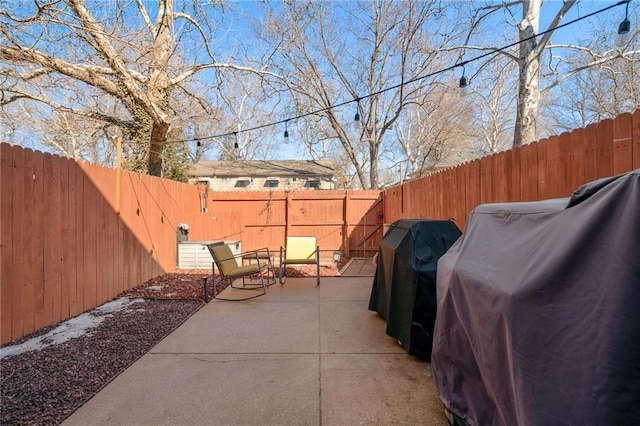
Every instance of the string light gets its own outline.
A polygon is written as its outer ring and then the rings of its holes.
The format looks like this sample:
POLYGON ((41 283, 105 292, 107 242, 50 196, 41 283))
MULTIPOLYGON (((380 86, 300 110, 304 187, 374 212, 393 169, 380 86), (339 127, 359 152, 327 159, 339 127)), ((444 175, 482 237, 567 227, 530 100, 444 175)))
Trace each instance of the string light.
POLYGON ((356 122, 360 122, 361 117, 360 116, 359 112, 360 106, 360 98, 357 98, 356 101, 357 102, 356 111, 354 118, 355 123, 356 122))
MULTIPOLYGON (((466 61, 457 63, 428 74, 382 89, 364 96, 342 102, 282 120, 268 123, 241 130, 239 132, 248 132, 274 126, 285 123, 285 138, 289 137, 286 126, 289 121, 304 118, 308 116, 315 115, 337 108, 344 106, 353 102, 359 103, 360 100, 376 96, 389 91, 394 90, 399 88, 454 69, 490 56, 494 56, 508 49, 548 33, 586 19, 622 5, 626 5, 625 19, 620 24, 618 31, 620 37, 630 36, 630 22, 628 18, 628 5, 631 0, 621 0, 614 4, 559 25, 515 42, 479 55, 466 61)), ((222 133, 224 134, 178 140, 168 140, 164 143, 183 143, 189 141, 197 141, 221 138, 231 135, 231 133, 222 133)), ((469 84, 468 80, 465 76, 463 71, 463 75, 460 81, 460 87, 463 88, 463 83, 469 84)), ((359 111, 354 117, 355 122, 359 117, 359 111)))
POLYGON ((234 145, 234 149, 239 149, 239 146, 237 136, 237 132, 238 131, 234 132, 235 141, 234 145))
POLYGON ((284 138, 287 139, 289 138, 288 125, 288 121, 289 120, 285 121, 285 125, 284 138))
POLYGON ((631 23, 628 17, 628 10, 629 2, 627 2, 625 9, 625 19, 619 24, 618 31, 618 36, 616 42, 617 46, 623 46, 627 44, 630 40, 631 34, 630 30, 631 28, 631 23))
POLYGON ((468 83, 467 79, 465 75, 465 68, 463 64, 462 68, 463 70, 462 75, 459 81, 459 87, 464 90, 466 90, 468 83))

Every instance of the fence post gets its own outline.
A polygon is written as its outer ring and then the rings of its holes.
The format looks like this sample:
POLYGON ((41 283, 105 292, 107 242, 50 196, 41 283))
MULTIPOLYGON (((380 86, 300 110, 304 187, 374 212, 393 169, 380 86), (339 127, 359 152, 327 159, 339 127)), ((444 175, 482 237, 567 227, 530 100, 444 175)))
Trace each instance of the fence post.
POLYGON ((349 215, 350 191, 345 191, 344 203, 343 208, 343 244, 346 258, 350 258, 350 252, 349 229, 350 231, 349 215))

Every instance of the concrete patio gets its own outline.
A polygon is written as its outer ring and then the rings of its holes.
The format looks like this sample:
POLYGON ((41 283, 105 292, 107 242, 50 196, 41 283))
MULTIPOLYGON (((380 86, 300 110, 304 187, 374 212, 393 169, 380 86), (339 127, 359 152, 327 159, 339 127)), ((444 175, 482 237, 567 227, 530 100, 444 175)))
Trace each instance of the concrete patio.
POLYGON ((289 278, 284 285, 273 284, 265 296, 243 302, 211 301, 112 382, 65 421, 65 425, 373 425, 447 425, 442 406, 435 392, 430 364, 406 353, 394 339, 385 334, 386 320, 367 309, 373 277, 336 277, 323 279, 318 287, 314 278, 289 278))

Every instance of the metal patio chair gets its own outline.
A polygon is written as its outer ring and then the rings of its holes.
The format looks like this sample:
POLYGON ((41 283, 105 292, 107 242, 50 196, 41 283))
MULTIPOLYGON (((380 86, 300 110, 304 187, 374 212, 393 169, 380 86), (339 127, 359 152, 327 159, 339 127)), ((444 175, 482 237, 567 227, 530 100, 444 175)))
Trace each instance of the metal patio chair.
POLYGON ((312 264, 316 264, 317 278, 317 285, 320 285, 320 259, 319 261, 320 250, 315 237, 303 236, 291 236, 286 238, 286 247, 280 247, 280 257, 279 278, 281 284, 286 280, 286 265, 312 264))
MULTIPOLYGON (((276 280, 275 270, 273 266, 268 248, 263 248, 234 255, 228 245, 223 243, 216 243, 207 245, 213 259, 212 271, 213 293, 213 298, 220 300, 236 301, 252 299, 266 294, 266 290, 267 286, 274 284, 276 280), (253 290, 252 294, 245 297, 232 298, 219 296, 216 286, 216 281, 215 266, 218 269, 221 280, 231 280, 230 287, 239 290, 253 290), (248 265, 243 265, 243 260, 256 260, 248 265), (242 285, 233 285, 241 281, 242 285)), ((208 299, 207 289, 205 280, 205 300, 208 299)))

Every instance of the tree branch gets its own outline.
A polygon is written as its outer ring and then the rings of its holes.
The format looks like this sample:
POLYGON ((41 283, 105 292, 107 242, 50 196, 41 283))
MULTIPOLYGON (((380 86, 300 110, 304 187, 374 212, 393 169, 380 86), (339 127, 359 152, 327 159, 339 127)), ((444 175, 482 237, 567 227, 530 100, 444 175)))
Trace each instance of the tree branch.
MULTIPOLYGON (((0 46, 0 59, 8 61, 19 62, 25 62, 41 66, 45 69, 35 71, 30 74, 25 74, 29 78, 34 78, 48 73, 52 70, 64 75, 71 77, 101 89, 119 98, 122 98, 122 93, 114 82, 108 79, 103 76, 105 70, 110 70, 107 68, 72 64, 36 50, 27 48, 19 48, 0 46)), ((21 79, 25 79, 25 75, 20 75, 21 79)))
POLYGON ((166 113, 157 105, 150 101, 146 93, 138 87, 135 81, 129 73, 121 57, 105 36, 104 33, 86 7, 83 0, 67 0, 69 5, 83 25, 87 32, 92 36, 100 50, 120 81, 126 89, 129 95, 134 98, 137 104, 149 114, 153 118, 154 122, 169 123, 170 120, 166 113))
POLYGON ((555 31, 548 31, 549 30, 557 27, 560 23, 568 11, 573 7, 577 0, 564 0, 561 8, 554 17, 554 18, 547 28, 547 31, 542 37, 538 42, 536 48, 536 55, 539 56, 549 42, 552 36, 555 31))
POLYGON ((629 52, 620 53, 613 56, 609 57, 602 58, 576 68, 566 73, 559 77, 553 82, 549 85, 543 89, 541 89, 541 93, 547 92, 554 87, 558 86, 562 82, 567 79, 587 69, 598 66, 601 66, 616 59, 629 59, 628 57, 640 53, 640 51, 627 51, 629 52))
POLYGON ((175 18, 181 18, 186 20, 194 26, 199 32, 203 42, 206 50, 209 57, 213 63, 217 62, 212 52, 211 52, 208 40, 201 26, 190 16, 186 14, 182 13, 175 13, 175 18))
POLYGON ((498 48, 482 46, 464 45, 460 46, 454 46, 446 48, 441 48, 437 51, 448 52, 463 49, 473 50, 478 51, 492 51, 496 53, 496 54, 500 54, 512 60, 517 62, 519 58, 516 56, 504 50, 498 48))
POLYGON ((211 64, 202 64, 196 65, 184 72, 170 79, 170 84, 178 84, 200 71, 207 69, 231 69, 253 73, 265 76, 271 76, 280 80, 285 80, 284 77, 275 73, 250 67, 243 66, 227 63, 215 63, 211 64))
POLYGON ((82 116, 109 123, 122 128, 131 128, 133 124, 129 121, 121 120, 115 117, 100 112, 88 111, 83 110, 66 106, 46 98, 22 92, 13 92, 16 94, 9 99, 0 101, 0 106, 3 106, 21 99, 27 99, 41 103, 51 107, 59 111, 65 112, 82 116))
POLYGON ((136 4, 139 11, 150 33, 153 33, 153 25, 146 9, 146 8, 143 3, 142 0, 136 0, 136 4))

